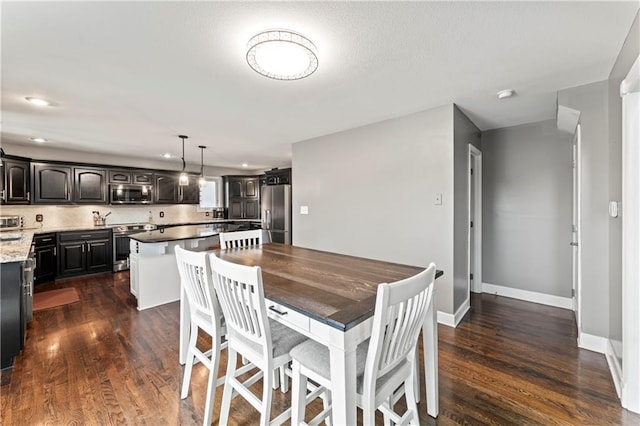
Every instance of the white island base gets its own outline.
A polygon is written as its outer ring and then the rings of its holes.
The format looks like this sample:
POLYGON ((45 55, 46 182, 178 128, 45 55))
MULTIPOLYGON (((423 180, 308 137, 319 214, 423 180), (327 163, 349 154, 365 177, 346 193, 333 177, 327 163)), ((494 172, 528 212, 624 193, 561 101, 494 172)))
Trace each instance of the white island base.
POLYGON ((158 242, 143 242, 132 239, 130 241, 130 291, 137 299, 137 310, 143 310, 180 300, 181 296, 181 288, 179 275, 175 258, 175 246, 194 251, 207 251, 220 244, 218 234, 210 237, 158 242))

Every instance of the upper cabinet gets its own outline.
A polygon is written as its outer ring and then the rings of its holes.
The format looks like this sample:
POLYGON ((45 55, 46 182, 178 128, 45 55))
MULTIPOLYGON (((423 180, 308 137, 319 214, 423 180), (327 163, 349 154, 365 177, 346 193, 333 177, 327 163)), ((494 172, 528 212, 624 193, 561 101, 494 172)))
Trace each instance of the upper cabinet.
POLYGON ((226 184, 226 206, 228 210, 228 217, 231 219, 258 219, 260 216, 259 199, 260 193, 260 180, 259 176, 225 176, 226 184))
POLYGON ((108 179, 110 184, 138 184, 153 185, 153 173, 149 171, 137 170, 113 169, 108 169, 108 179))
POLYGON ((107 204, 107 198, 106 169, 88 168, 75 168, 74 173, 75 177, 74 182, 74 202, 84 204, 107 204))
POLYGON ((178 202, 178 175, 174 173, 156 173, 154 176, 154 183, 155 197, 154 202, 157 204, 174 204, 178 202))
POLYGON ((38 163, 33 163, 32 167, 33 173, 33 202, 41 204, 72 204, 72 188, 73 180, 72 167, 58 164, 38 163))
POLYGON ((30 200, 30 165, 29 161, 18 160, 14 159, 3 159, 1 165, 0 177, 2 181, 1 188, 1 204, 29 204, 30 200))
POLYGON ((200 192, 199 181, 200 175, 189 175, 189 184, 185 186, 179 186, 179 203, 184 204, 198 204, 200 192))

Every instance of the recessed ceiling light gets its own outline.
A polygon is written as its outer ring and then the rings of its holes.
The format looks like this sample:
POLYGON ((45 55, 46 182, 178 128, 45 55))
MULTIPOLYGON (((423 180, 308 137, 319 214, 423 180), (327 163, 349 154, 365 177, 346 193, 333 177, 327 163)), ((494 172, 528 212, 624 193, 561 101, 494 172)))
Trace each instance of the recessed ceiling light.
POLYGON ((43 138, 35 137, 37 138, 30 138, 32 141, 40 143, 48 142, 48 140, 43 138))
POLYGON ((497 95, 498 99, 504 99, 512 97, 515 93, 516 92, 512 89, 506 89, 498 92, 497 91, 497 95))
POLYGON ((25 100, 26 100, 32 104, 38 106, 50 106, 51 104, 51 102, 47 100, 39 98, 31 97, 26 97, 25 100))
POLYGON ((310 75, 318 68, 317 50, 314 44, 302 35, 286 30, 272 30, 259 33, 248 41, 246 59, 251 68, 260 74, 273 79, 284 80, 294 80, 301 79, 310 75))
POLYGON ((167 159, 171 158, 172 157, 170 153, 166 153, 161 155, 163 156, 163 157, 167 159))
POLYGON ((242 166, 243 167, 248 167, 248 164, 247 163, 243 163, 242 166))

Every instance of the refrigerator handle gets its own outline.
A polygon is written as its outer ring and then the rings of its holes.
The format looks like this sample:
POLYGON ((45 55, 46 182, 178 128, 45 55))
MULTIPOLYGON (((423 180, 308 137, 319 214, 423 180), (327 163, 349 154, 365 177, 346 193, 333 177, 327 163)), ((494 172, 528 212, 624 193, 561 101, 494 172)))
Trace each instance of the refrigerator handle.
POLYGON ((265 212, 265 220, 264 218, 265 229, 271 229, 271 213, 270 209, 266 209, 265 212))

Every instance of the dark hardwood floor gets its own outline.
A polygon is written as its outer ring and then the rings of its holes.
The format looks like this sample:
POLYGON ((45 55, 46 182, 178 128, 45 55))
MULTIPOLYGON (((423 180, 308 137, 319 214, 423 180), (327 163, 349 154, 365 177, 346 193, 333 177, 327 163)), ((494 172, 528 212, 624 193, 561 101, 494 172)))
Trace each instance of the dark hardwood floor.
MULTIPOLYGON (((128 289, 128 272, 60 281, 40 287, 36 291, 73 286, 79 290, 81 302, 37 312, 29 326, 26 347, 16 361, 13 369, 2 371, 0 378, 0 423, 4 425, 69 424, 81 425, 108 424, 147 424, 152 425, 201 424, 207 372, 203 366, 195 365, 190 396, 183 401, 178 397, 183 371, 178 362, 178 302, 139 312, 128 289)), ((427 416, 424 395, 420 406, 421 424, 591 424, 640 424, 640 417, 621 408, 603 355, 577 349, 573 312, 489 295, 473 295, 471 311, 456 329, 439 325, 439 366, 440 414, 437 420, 427 416)), ((256 425, 259 414, 240 397, 233 400, 230 424, 256 425)), ((276 391, 274 399, 274 414, 289 406, 290 396, 276 391)), ((216 424, 222 391, 219 387, 214 415, 216 424)), ((308 409, 308 413, 321 410, 321 403, 317 402, 308 409)), ((223 356, 220 371, 223 375, 227 359, 223 356)), ((202 347, 211 343, 201 337, 202 347)))

